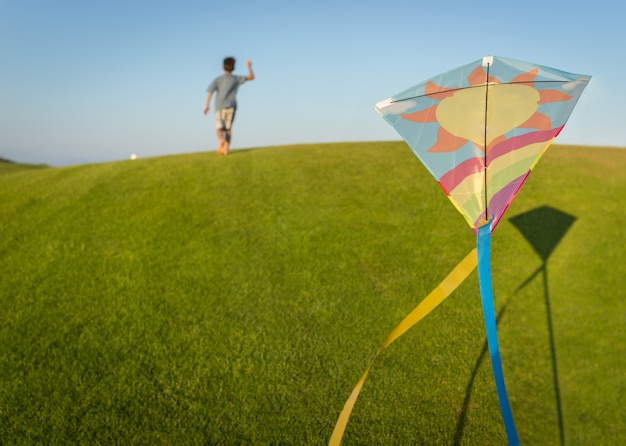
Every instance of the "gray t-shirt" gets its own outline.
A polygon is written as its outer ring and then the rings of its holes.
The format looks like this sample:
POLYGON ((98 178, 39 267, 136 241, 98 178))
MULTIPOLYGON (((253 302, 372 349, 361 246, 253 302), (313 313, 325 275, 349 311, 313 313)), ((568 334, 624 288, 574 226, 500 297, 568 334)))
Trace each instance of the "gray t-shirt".
POLYGON ((248 79, 244 76, 240 76, 229 74, 225 74, 218 77, 209 85, 207 92, 213 92, 218 91, 215 100, 215 109, 218 110, 226 108, 236 108, 236 95, 238 88, 248 79))

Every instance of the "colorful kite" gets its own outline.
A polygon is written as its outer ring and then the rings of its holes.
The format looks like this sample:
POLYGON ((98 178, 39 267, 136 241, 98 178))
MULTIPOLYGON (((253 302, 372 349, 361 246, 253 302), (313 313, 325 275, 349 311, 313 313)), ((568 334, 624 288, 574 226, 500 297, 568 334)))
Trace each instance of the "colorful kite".
MULTIPOLYGON (((517 60, 489 56, 434 77, 376 104, 375 109, 400 135, 437 181, 450 200, 477 235, 477 246, 430 295, 421 302, 390 335, 380 348, 375 357, 392 342, 436 307, 478 266, 478 275, 489 350, 502 415, 509 444, 516 446, 519 442, 505 387, 498 345, 490 266, 490 236, 539 159, 562 130, 590 77, 566 72, 517 60)), ((345 404, 330 441, 331 446, 340 443, 351 411, 371 367, 371 363, 345 404)))

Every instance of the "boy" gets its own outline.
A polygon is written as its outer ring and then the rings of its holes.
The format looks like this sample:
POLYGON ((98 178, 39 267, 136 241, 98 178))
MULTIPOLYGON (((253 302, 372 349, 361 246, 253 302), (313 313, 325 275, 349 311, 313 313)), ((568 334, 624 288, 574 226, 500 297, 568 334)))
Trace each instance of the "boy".
POLYGON ((235 67, 235 59, 231 57, 226 57, 223 62, 223 66, 224 74, 214 79, 208 88, 208 94, 203 114, 207 114, 210 108, 210 102, 214 92, 217 91, 215 103, 216 115, 216 125, 218 141, 217 153, 227 155, 229 151, 229 146, 231 139, 231 127, 234 119, 236 108, 236 94, 239 86, 246 82, 255 78, 251 65, 251 61, 247 59, 246 63, 249 72, 248 76, 238 76, 232 74, 235 67))

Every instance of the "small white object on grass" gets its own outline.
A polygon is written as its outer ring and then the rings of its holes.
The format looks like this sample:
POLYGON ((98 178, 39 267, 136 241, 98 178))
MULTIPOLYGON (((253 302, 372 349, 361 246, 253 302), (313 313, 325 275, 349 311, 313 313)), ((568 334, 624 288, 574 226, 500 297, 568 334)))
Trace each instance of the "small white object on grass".
POLYGON ((137 155, 134 153, 130 155, 130 159, 132 160, 136 160, 137 159, 137 155))

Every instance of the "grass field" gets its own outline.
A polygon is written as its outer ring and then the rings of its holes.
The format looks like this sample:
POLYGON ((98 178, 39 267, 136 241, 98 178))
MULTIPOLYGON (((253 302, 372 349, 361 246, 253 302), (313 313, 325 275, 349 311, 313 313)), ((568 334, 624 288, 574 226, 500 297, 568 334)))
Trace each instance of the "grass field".
MULTIPOLYGON (((204 153, 54 168, 0 164, 0 444, 267 445, 326 444, 347 397, 386 336, 475 245, 475 235, 403 142, 290 146, 236 151, 227 157, 204 153)), ((626 443, 626 379, 626 254, 626 149, 554 146, 544 155, 492 237, 492 267, 501 354, 512 409, 522 445, 620 445, 626 443)), ((373 366, 345 432, 343 445, 506 445, 485 337, 477 278, 473 274, 435 311, 382 353, 373 366)))

